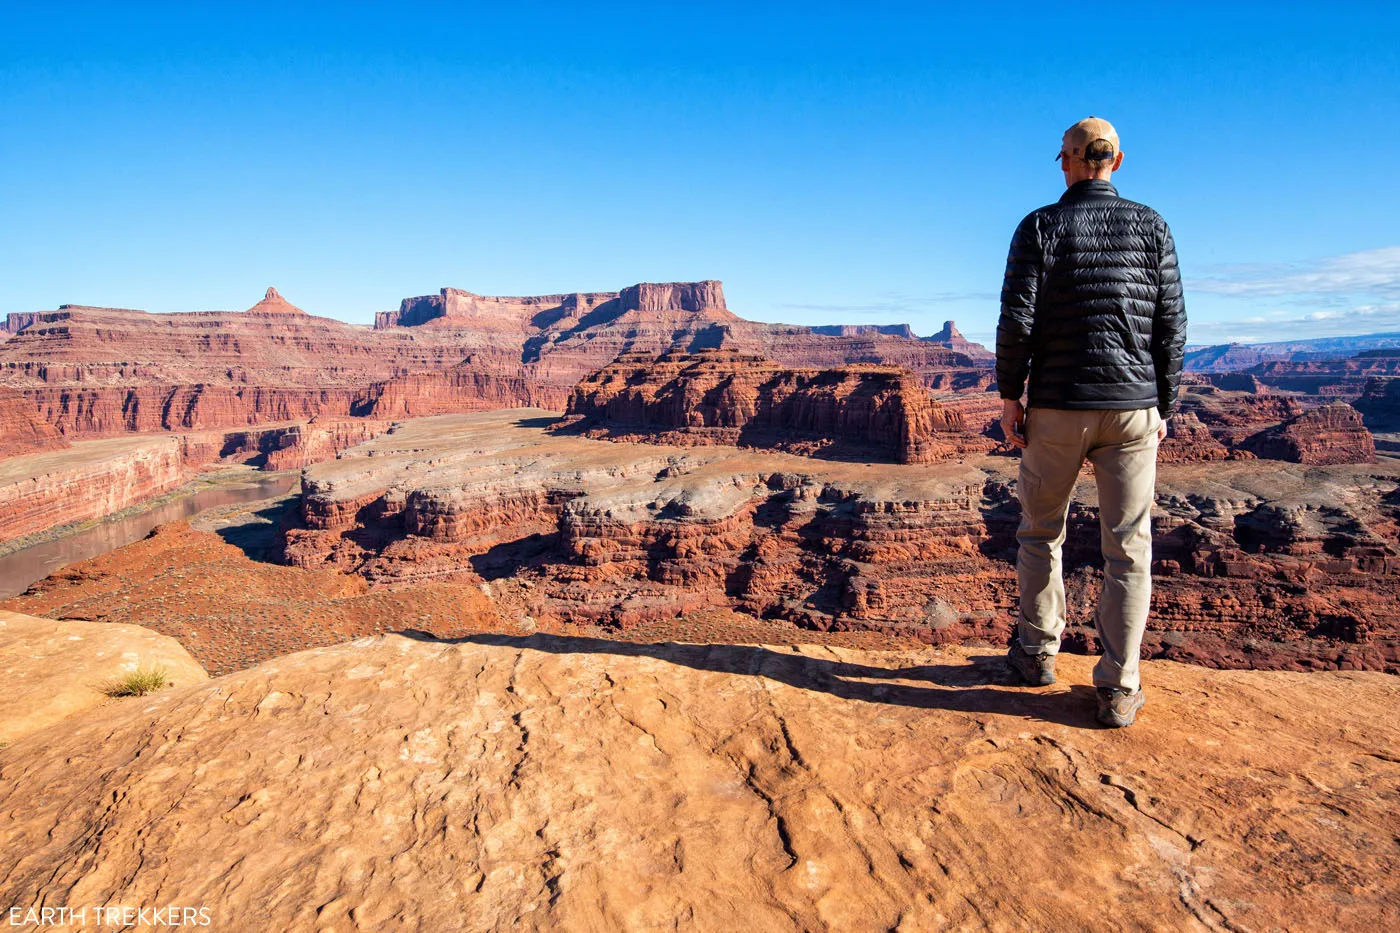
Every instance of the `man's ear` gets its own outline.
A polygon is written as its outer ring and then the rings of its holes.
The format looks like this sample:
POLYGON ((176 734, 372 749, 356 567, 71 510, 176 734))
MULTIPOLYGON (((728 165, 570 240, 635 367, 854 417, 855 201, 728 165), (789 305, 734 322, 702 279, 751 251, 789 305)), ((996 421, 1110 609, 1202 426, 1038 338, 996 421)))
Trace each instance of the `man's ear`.
POLYGON ((1124 155, 1122 151, 1119 151, 1116 155, 1111 170, 1116 172, 1122 165, 1124 155))

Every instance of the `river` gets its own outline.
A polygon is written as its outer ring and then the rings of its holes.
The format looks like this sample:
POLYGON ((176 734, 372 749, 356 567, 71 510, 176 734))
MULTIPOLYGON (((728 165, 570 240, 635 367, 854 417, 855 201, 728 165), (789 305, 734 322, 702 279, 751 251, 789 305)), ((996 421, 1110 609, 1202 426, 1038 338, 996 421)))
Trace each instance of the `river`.
POLYGON ((250 478, 248 485, 215 485, 178 497, 139 514, 108 520, 74 533, 51 540, 45 540, 0 558, 0 600, 21 594, 32 584, 68 564, 91 558, 142 539, 156 526, 170 521, 190 518, 207 509, 248 503, 288 493, 298 479, 297 475, 282 475, 250 478))

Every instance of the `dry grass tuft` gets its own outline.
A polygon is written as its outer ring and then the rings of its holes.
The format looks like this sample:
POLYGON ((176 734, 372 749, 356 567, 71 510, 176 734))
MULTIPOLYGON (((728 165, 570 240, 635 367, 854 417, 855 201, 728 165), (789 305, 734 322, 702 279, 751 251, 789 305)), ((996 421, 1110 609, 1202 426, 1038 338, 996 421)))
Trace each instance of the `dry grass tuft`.
POLYGON ((105 691, 108 696, 113 697, 143 696, 172 685, 168 672, 164 667, 153 666, 146 668, 140 668, 115 680, 106 687, 105 691))

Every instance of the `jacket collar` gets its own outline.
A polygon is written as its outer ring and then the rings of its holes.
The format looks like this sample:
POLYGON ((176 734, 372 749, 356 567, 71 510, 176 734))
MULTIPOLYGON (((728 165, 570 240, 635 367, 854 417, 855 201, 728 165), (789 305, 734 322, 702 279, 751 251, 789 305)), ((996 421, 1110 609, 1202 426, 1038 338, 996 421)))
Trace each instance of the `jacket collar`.
POLYGON ((1099 179, 1088 179, 1077 182, 1066 190, 1059 200, 1061 203, 1094 198, 1118 197, 1118 191, 1110 181, 1099 179))

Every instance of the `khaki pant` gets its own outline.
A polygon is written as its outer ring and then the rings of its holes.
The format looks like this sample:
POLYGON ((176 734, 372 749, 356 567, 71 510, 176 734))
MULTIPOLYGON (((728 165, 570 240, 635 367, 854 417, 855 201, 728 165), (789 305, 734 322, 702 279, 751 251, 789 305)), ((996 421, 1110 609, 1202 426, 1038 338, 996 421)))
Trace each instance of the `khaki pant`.
POLYGON ((1151 600, 1151 512, 1154 496, 1158 428, 1163 420, 1155 408, 1130 411, 1094 410, 1079 411, 1033 408, 1026 413, 1027 448, 1022 453, 1017 493, 1022 507, 1017 568, 1020 594, 1019 639, 1027 653, 1057 653, 1066 622, 1061 557, 1068 505, 1084 459, 1093 464, 1098 491, 1104 576, 1095 624, 1104 652, 1093 673, 1095 685, 1133 690, 1139 688, 1139 652, 1151 600))

